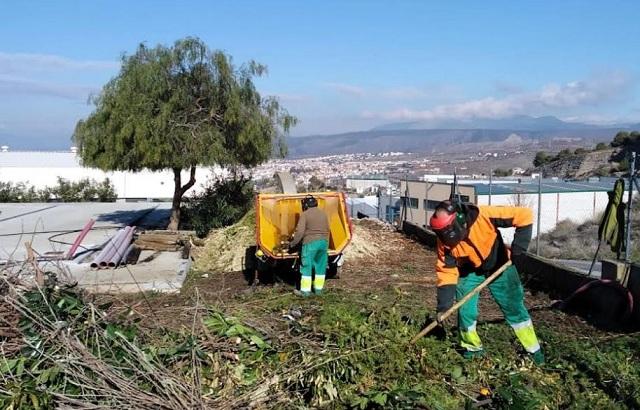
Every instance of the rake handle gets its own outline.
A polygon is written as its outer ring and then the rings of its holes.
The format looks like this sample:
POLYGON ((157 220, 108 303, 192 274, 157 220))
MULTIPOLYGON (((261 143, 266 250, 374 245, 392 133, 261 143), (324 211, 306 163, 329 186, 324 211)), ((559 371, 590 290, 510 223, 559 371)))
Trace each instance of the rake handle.
MULTIPOLYGON (((487 278, 479 285, 456 303, 453 306, 443 313, 442 320, 446 319, 458 310, 464 304, 492 282, 508 268, 512 265, 512 261, 508 261, 487 278)), ((433 321, 416 335, 411 340, 411 344, 415 344, 418 340, 430 332, 439 325, 437 321, 433 321)))

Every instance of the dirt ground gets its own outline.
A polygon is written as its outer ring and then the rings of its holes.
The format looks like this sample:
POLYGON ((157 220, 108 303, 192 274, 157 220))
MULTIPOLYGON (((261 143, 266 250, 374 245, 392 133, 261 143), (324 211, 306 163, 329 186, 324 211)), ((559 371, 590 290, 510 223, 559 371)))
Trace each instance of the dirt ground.
MULTIPOLYGON (((338 278, 327 280, 326 287, 327 292, 337 289, 353 292, 374 294, 379 292, 392 290, 403 294, 405 298, 434 312, 436 304, 435 252, 401 233, 372 221, 358 221, 354 229, 372 242, 369 247, 380 250, 374 255, 359 253, 358 257, 347 258, 338 278)), ((279 288, 281 292, 293 291, 294 287, 290 282, 295 273, 287 272, 273 283, 251 286, 244 272, 193 272, 179 294, 147 294, 143 296, 117 296, 116 300, 133 307, 136 313, 149 318, 149 325, 178 329, 188 324, 193 315, 193 306, 200 304, 224 307, 242 303, 254 293, 271 288, 279 288)), ((527 289, 525 301, 534 322, 543 321, 576 334, 593 333, 603 333, 589 325, 580 317, 567 315, 549 308, 553 301, 544 293, 532 293, 527 289)), ((502 322, 504 317, 486 289, 481 293, 479 322, 502 322)))

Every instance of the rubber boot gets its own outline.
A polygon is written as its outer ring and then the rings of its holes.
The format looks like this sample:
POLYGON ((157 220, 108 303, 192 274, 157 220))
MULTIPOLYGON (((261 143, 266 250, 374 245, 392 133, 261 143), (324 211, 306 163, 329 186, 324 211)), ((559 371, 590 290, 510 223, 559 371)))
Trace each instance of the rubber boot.
POLYGON ((470 351, 468 350, 463 353, 463 357, 466 359, 471 360, 469 359, 480 358, 485 357, 485 352, 484 350, 474 351, 470 351))
POLYGON ((545 357, 542 348, 540 348, 540 349, 530 355, 533 361, 536 365, 540 366, 545 364, 545 357))

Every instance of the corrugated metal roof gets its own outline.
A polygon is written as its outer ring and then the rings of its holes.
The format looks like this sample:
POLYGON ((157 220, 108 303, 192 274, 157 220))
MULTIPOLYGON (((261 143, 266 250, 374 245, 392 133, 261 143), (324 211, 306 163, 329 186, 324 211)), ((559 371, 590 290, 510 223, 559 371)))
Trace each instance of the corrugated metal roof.
POLYGON ((0 168, 7 167, 32 168, 72 168, 81 167, 79 160, 75 153, 71 152, 35 151, 9 151, 7 152, 0 152, 0 168))

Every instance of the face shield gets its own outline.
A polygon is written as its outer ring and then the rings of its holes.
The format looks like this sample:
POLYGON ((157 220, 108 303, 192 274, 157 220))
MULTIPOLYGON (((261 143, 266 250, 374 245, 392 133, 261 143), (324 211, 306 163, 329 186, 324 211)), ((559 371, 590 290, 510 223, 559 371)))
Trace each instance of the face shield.
POLYGON ((430 227, 436 234, 442 243, 451 248, 456 246, 460 242, 466 238, 468 234, 468 230, 465 224, 460 223, 455 212, 450 214, 443 212, 437 212, 430 218, 430 227))

